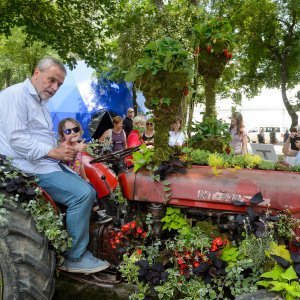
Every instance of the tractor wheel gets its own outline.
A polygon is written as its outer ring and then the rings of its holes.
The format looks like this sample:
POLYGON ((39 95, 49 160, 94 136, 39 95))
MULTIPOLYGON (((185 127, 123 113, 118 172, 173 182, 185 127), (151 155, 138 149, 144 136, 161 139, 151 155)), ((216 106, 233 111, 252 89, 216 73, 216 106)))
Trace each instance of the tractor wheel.
POLYGON ((38 232, 35 226, 35 222, 30 214, 19 207, 14 207, 5 203, 4 206, 8 212, 4 217, 9 221, 4 225, 0 227, 0 300, 47 300, 52 298, 55 290, 55 284, 54 275, 56 259, 53 251, 48 250, 48 240, 38 232))

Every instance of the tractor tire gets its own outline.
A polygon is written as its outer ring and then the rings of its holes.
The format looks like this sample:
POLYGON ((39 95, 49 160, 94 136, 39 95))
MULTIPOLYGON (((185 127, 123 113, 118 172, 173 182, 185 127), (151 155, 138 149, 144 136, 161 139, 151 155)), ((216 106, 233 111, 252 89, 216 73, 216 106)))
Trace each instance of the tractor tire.
POLYGON ((8 221, 5 225, 0 226, 0 300, 47 300, 52 299, 55 289, 55 284, 54 273, 56 264, 56 260, 54 252, 48 249, 48 239, 42 235, 37 231, 34 220, 30 214, 25 212, 21 207, 13 207, 5 202, 4 207, 8 212, 5 216, 8 221))

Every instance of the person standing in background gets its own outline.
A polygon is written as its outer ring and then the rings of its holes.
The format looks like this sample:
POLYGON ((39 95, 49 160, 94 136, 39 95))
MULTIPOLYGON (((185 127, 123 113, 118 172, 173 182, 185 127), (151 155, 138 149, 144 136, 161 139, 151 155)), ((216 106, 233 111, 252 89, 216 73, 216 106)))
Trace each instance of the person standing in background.
POLYGON ((284 140, 283 138, 284 144, 286 142, 290 135, 289 132, 289 130, 286 130, 284 134, 284 140))
POLYGON ((113 128, 111 129, 106 130, 103 134, 99 139, 99 141, 105 143, 112 144, 112 152, 114 152, 122 150, 127 148, 126 135, 123 129, 122 130, 123 124, 123 119, 119 116, 117 116, 113 118, 113 128))
POLYGON ((258 135, 258 141, 259 143, 263 143, 264 145, 265 141, 265 132, 263 126, 260 130, 260 131, 258 135))
POLYGON ((275 128, 272 128, 270 134, 270 143, 272 144, 276 144, 277 142, 276 133, 275 128))
POLYGON ((130 107, 129 109, 128 107, 127 114, 126 118, 123 121, 123 128, 125 132, 127 137, 128 137, 129 133, 132 131, 133 127, 134 110, 134 109, 130 107))
POLYGON ((146 122, 146 129, 144 133, 142 138, 144 142, 147 146, 153 146, 154 144, 154 132, 155 134, 154 128, 154 124, 153 119, 148 119, 146 122))
POLYGON ((231 117, 231 123, 230 128, 231 140, 230 145, 233 150, 235 155, 240 154, 245 155, 247 152, 247 132, 244 126, 242 114, 239 112, 234 112, 231 117))

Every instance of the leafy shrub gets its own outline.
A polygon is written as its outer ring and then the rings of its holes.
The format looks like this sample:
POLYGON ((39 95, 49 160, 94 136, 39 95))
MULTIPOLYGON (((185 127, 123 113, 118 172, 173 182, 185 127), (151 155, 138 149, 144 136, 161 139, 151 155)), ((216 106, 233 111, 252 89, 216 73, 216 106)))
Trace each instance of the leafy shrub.
POLYGON ((275 170, 275 162, 266 160, 262 160, 260 164, 259 162, 258 168, 264 170, 275 170))
POLYGON ((10 161, 5 156, 0 156, 0 224, 5 223, 5 214, 7 213, 4 208, 1 208, 5 200, 13 204, 21 204, 21 206, 25 211, 30 212, 36 223, 37 230, 46 236, 49 240, 56 252, 59 254, 63 253, 71 247, 71 240, 64 228, 63 221, 63 215, 56 213, 50 203, 45 201, 41 194, 41 190, 37 187, 36 178, 32 176, 31 177, 18 170, 12 166, 10 161))
POLYGON ((205 117, 202 122, 197 122, 192 124, 191 131, 191 137, 188 143, 192 148, 197 149, 206 150, 210 152, 215 152, 222 153, 229 148, 229 144, 231 137, 229 131, 229 124, 225 123, 224 121, 220 120, 213 116, 205 117))

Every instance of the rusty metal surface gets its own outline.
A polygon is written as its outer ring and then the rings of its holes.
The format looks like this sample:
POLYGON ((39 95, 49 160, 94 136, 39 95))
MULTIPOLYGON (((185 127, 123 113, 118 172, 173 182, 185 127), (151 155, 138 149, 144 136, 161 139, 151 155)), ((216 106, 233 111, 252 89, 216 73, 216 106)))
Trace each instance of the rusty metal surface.
POLYGON ((113 223, 110 223, 99 225, 91 223, 90 228, 90 240, 88 248, 95 256, 103 260, 109 261, 112 266, 116 270, 119 265, 121 261, 121 257, 119 255, 116 250, 111 247, 111 243, 110 241, 112 237, 111 233, 114 229, 113 223))
POLYGON ((84 165, 85 171, 87 176, 97 192, 98 198, 100 199, 107 196, 108 195, 116 188, 118 184, 118 180, 116 176, 112 170, 108 168, 105 164, 99 163, 92 164, 88 163, 93 159, 93 157, 86 153, 82 156, 82 162, 84 165))
MULTIPOLYGON (((245 211, 245 207, 239 207, 232 205, 232 200, 238 200, 243 202, 247 205, 249 201, 256 193, 261 192, 265 201, 258 205, 263 208, 269 206, 275 210, 284 210, 287 206, 294 215, 300 217, 300 173, 292 172, 269 171, 250 169, 223 169, 219 176, 214 175, 210 167, 200 166, 194 166, 184 174, 172 174, 166 178, 171 185, 171 196, 167 204, 181 206, 202 208, 241 212, 245 211)), ((164 199, 163 185, 153 180, 147 171, 141 171, 136 174, 130 171, 119 176, 124 195, 128 200, 139 201, 163 203, 164 199)))

